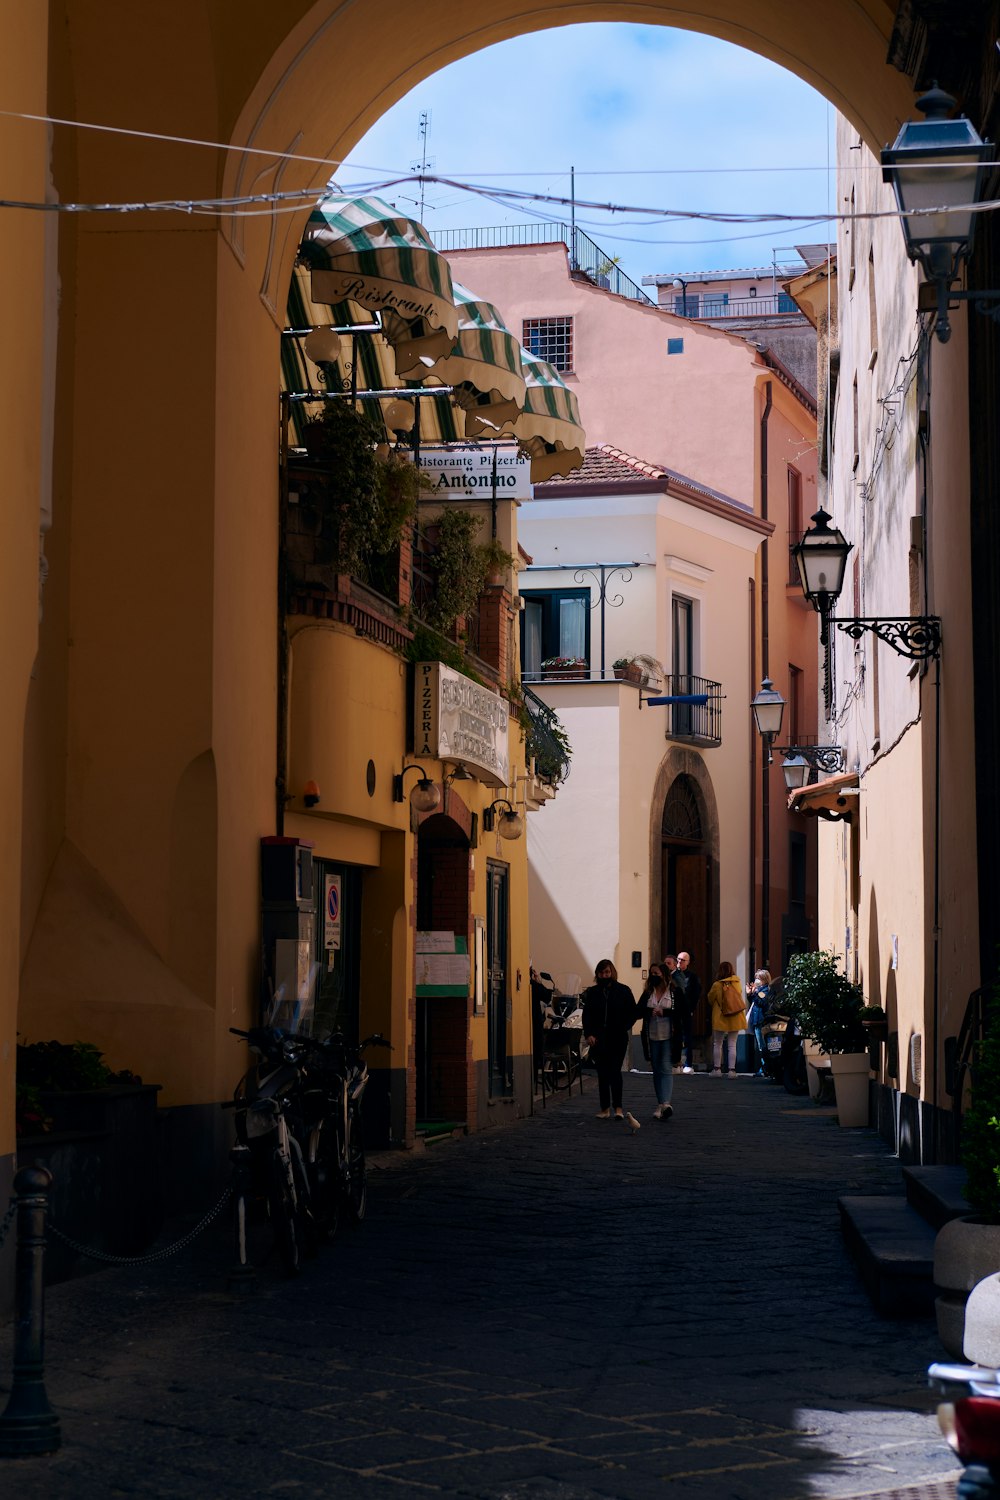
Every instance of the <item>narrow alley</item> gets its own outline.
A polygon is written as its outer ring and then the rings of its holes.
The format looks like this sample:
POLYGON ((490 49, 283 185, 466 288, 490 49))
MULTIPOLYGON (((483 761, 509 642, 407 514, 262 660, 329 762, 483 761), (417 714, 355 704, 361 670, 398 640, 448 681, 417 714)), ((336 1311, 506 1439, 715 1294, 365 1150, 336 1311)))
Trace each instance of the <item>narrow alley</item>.
MULTIPOLYGON (((287 1283, 272 1256, 260 1268, 256 1293, 238 1298, 227 1291, 228 1240, 223 1224, 177 1258, 143 1270, 107 1270, 54 1287, 47 1300, 47 1388, 62 1421, 63 1448, 51 1457, 4 1463, 0 1491, 25 1500, 104 1500, 117 1495, 175 1497, 455 1495, 495 1500, 639 1500, 664 1493, 700 1500, 780 1500, 889 1494, 931 1500, 953 1493, 956 1465, 939 1435, 924 1370, 940 1353, 932 1321, 888 1322, 875 1317, 841 1242, 836 1201, 839 1193, 894 1191, 899 1167, 873 1130, 841 1130, 830 1112, 754 1078, 678 1077, 673 1121, 654 1122, 650 1078, 627 1077, 626 1099, 643 1128, 596 1119, 596 1084, 513 1127, 455 1140, 420 1155, 386 1157, 371 1174, 369 1217, 287 1283)), ((10 1379, 10 1327, 0 1339, 0 1382, 10 1379)))

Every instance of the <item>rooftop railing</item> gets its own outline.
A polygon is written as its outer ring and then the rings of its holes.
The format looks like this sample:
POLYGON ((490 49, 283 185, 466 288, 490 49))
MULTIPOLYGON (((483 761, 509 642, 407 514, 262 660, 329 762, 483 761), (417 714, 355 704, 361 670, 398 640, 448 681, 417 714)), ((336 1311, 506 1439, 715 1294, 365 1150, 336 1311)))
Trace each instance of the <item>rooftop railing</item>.
POLYGON ((582 273, 594 283, 620 296, 649 305, 656 305, 646 292, 619 269, 614 260, 580 229, 561 222, 538 222, 519 225, 508 225, 432 231, 432 238, 440 251, 489 249, 501 247, 534 245, 562 241, 569 249, 571 270, 582 273))
POLYGON ((781 293, 774 295, 732 299, 724 302, 698 293, 689 292, 686 297, 680 292, 675 292, 672 302, 661 304, 677 315, 703 321, 709 321, 795 315, 804 319, 804 315, 792 299, 787 294, 781 293))

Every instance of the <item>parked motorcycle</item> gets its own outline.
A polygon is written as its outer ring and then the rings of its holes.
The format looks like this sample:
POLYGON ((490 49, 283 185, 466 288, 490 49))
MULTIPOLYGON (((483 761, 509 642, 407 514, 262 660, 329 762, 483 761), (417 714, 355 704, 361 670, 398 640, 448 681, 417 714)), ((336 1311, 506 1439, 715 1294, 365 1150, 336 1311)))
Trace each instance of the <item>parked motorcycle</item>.
POLYGON ((583 1014, 579 996, 554 995, 543 1005, 542 1048, 542 1083, 554 1092, 561 1088, 569 1088, 589 1055, 589 1045, 582 1033, 583 1014))
POLYGON ((957 1500, 1000 1500, 1000 1371, 975 1365, 935 1363, 928 1368, 929 1384, 947 1398, 938 1408, 938 1421, 947 1441, 965 1466, 956 1488, 957 1500))
POLYGON ((781 1083, 790 1094, 802 1094, 808 1091, 808 1082, 801 1033, 794 1019, 777 1011, 771 1011, 760 1029, 764 1047, 760 1063, 765 1076, 775 1082, 781 1083))

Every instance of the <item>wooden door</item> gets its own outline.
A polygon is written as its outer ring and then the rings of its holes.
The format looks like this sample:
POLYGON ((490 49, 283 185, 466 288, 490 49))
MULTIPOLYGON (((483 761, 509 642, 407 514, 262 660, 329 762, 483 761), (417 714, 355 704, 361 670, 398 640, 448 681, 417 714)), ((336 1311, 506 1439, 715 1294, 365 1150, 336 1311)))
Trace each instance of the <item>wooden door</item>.
MULTIPOLYGON (((701 981, 703 998, 714 977, 709 902, 710 887, 709 883, 710 865, 709 856, 702 852, 668 847, 668 861, 672 867, 667 885, 668 896, 672 909, 668 914, 667 932, 673 934, 672 951, 685 950, 691 955, 691 966, 701 981)), ((702 998, 693 1017, 695 1035, 705 1035, 710 1028, 708 1007, 702 998)))

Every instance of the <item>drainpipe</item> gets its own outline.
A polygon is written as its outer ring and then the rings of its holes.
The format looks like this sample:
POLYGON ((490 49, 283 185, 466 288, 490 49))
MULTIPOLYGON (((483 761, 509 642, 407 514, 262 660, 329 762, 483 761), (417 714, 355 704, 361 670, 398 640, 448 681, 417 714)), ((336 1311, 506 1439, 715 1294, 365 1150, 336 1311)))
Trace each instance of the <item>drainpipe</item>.
MULTIPOLYGON (((761 905, 761 953, 759 967, 770 968, 770 775, 769 756, 762 747, 761 814, 761 844, 762 866, 761 905)), ((766 536, 762 544, 760 613, 761 623, 761 663, 762 677, 769 677, 769 542, 766 536)), ((760 503, 762 520, 768 520, 768 422, 772 407, 772 381, 764 382, 765 401, 760 421, 760 503)))
POLYGON ((288 505, 288 466, 289 404, 283 392, 281 400, 280 431, 280 449, 277 586, 277 688, 276 719, 275 834, 283 837, 286 802, 288 711, 289 645, 286 616, 287 594, 286 530, 288 505))
MULTIPOLYGON (((750 976, 762 965, 757 964, 756 926, 757 918, 756 887, 756 865, 757 843, 756 821, 757 815, 757 766, 758 740, 752 712, 749 717, 748 735, 749 739, 748 756, 749 778, 748 796, 749 818, 749 866, 748 879, 749 901, 749 924, 748 945, 750 976)), ((751 646, 748 673, 747 699, 752 702, 756 689, 755 667, 756 645, 756 581, 751 577, 749 581, 749 635, 751 646)))

